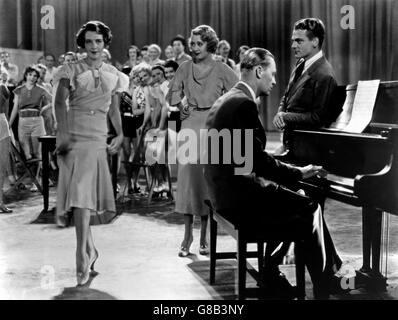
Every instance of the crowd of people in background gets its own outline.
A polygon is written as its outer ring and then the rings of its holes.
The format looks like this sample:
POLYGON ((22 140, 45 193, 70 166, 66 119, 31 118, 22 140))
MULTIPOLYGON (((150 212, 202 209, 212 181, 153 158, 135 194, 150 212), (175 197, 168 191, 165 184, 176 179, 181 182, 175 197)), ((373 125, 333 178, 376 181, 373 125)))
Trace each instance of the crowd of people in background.
MULTIPOLYGON (((133 44, 126 49, 126 60, 122 63, 113 60, 111 52, 107 49, 102 50, 102 58, 103 62, 114 66, 129 77, 129 89, 121 95, 120 109, 123 127, 124 141, 122 150, 129 194, 140 193, 142 189, 138 182, 136 171, 131 164, 133 160, 142 160, 145 153, 145 145, 143 137, 147 132, 165 131, 168 121, 174 121, 177 133, 181 126, 180 111, 178 107, 169 105, 166 100, 169 85, 181 64, 192 59, 190 44, 182 35, 176 35, 170 42, 163 51, 159 45, 154 43, 140 47, 133 44)), ((14 143, 27 160, 40 160, 41 155, 38 137, 42 135, 56 135, 57 129, 54 108, 55 91, 53 78, 61 66, 75 63, 86 58, 88 54, 80 49, 76 51, 68 51, 57 57, 51 53, 46 53, 37 59, 36 63, 26 66, 20 79, 18 66, 14 64, 9 52, 0 49, 0 83, 7 89, 8 95, 0 98, 8 103, 6 115, 12 138, 9 143, 14 143)), ((231 57, 231 47, 227 40, 220 40, 216 48, 215 60, 225 62, 239 77, 239 69, 240 57, 250 47, 242 46, 237 50, 235 62, 231 57)), ((165 178, 164 169, 157 172, 151 172, 156 179, 155 193, 169 191, 165 178)), ((38 190, 33 183, 29 188, 33 191, 38 190)), ((187 101, 183 99, 182 103, 186 105, 187 101)))

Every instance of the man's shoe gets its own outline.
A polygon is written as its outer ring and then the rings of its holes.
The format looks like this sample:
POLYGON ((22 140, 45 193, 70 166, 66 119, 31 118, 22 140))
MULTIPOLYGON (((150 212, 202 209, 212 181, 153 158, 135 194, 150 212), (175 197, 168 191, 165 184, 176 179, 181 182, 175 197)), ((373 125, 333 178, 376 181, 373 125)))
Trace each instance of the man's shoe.
POLYGON ((321 281, 323 282, 319 285, 314 285, 313 294, 314 292, 314 299, 319 300, 328 300, 330 295, 340 295, 349 293, 351 289, 347 288, 345 288, 344 282, 344 278, 339 276, 333 275, 327 280, 321 281))
POLYGON ((329 288, 329 293, 332 294, 346 294, 350 292, 352 290, 346 285, 343 284, 348 280, 343 277, 333 275, 330 281, 329 288))
POLYGON ((279 272, 265 273, 263 280, 267 291, 276 299, 293 299, 297 297, 297 292, 296 287, 291 285, 284 274, 282 272, 278 271, 279 272))

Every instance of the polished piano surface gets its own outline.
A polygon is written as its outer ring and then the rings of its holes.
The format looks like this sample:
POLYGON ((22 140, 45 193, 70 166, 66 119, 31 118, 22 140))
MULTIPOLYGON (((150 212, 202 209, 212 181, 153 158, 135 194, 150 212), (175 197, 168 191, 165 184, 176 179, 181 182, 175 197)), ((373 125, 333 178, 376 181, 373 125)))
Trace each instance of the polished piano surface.
POLYGON ((398 215, 398 80, 389 82, 381 82, 378 91, 371 121, 363 133, 354 133, 344 132, 344 127, 349 121, 357 85, 349 85, 345 87, 346 95, 343 111, 335 123, 329 128, 323 128, 319 130, 293 130, 287 146, 288 151, 284 155, 277 157, 284 161, 300 165, 314 164, 323 166, 330 174, 325 178, 317 178, 300 181, 300 188, 352 205, 362 207, 363 235, 363 266, 360 270, 372 281, 372 285, 377 289, 384 289, 386 285, 386 279, 380 272, 381 218, 383 212, 398 215))

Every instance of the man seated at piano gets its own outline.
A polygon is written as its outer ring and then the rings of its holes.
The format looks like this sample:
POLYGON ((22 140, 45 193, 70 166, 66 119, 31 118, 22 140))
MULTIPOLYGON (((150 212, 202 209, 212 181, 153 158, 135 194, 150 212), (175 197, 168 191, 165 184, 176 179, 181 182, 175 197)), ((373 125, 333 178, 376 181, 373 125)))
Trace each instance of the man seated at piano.
MULTIPOLYGON (((264 48, 252 48, 245 53, 241 65, 241 80, 227 93, 218 99, 213 105, 206 122, 208 136, 207 163, 203 166, 211 202, 216 211, 234 224, 247 225, 250 229, 263 232, 280 230, 281 234, 305 234, 305 262, 313 283, 315 299, 327 299, 332 289, 339 289, 340 280, 336 275, 341 266, 342 262, 337 253, 322 214, 320 206, 316 201, 286 186, 293 187, 299 179, 305 179, 318 175, 325 177, 326 173, 321 166, 308 165, 303 167, 293 166, 277 160, 265 151, 266 135, 260 121, 256 101, 257 96, 269 95, 275 84, 276 68, 274 56, 264 48), (228 139, 219 139, 219 148, 214 151, 211 141, 211 132, 222 132, 232 133, 240 130, 242 149, 246 150, 243 144, 248 142, 244 137, 246 132, 251 132, 252 148, 245 156, 247 161, 251 155, 252 165, 246 172, 237 174, 237 169, 245 169, 230 156, 232 162, 225 161, 225 147, 232 156, 237 143, 233 142, 234 147, 225 145, 228 139), (219 162, 211 161, 215 151, 219 153, 219 162)), ((264 260, 264 281, 269 289, 279 298, 294 297, 294 289, 279 270, 279 266, 287 253, 290 243, 268 243, 264 260)), ((243 154, 239 148, 239 154, 243 154)))
POLYGON ((288 85, 282 98, 276 115, 274 116, 273 123, 277 129, 284 131, 283 140, 283 146, 275 153, 282 153, 288 145, 290 130, 295 129, 304 129, 319 128, 323 126, 328 126, 335 120, 342 109, 339 104, 332 103, 332 97, 337 87, 334 72, 332 67, 325 57, 322 50, 322 46, 325 36, 325 28, 323 23, 320 19, 314 18, 306 18, 295 22, 291 38, 294 55, 297 60, 296 66, 291 75, 288 85))

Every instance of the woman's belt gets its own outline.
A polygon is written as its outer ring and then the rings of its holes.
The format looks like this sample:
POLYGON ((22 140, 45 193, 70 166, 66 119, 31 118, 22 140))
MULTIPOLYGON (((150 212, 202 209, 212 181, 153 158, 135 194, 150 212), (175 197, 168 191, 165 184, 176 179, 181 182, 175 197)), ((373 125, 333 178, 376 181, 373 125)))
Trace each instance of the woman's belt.
POLYGON ((36 117, 40 116, 40 112, 39 110, 27 109, 25 110, 20 110, 19 113, 19 117, 23 118, 24 117, 36 117))
POLYGON ((74 112, 78 112, 89 115, 95 115, 97 114, 106 115, 106 111, 99 109, 80 108, 76 107, 70 107, 69 110, 74 112))
POLYGON ((189 105, 189 109, 197 111, 205 111, 210 109, 211 107, 212 106, 208 107, 198 107, 197 105, 187 104, 189 105))

